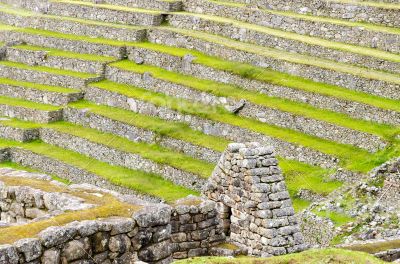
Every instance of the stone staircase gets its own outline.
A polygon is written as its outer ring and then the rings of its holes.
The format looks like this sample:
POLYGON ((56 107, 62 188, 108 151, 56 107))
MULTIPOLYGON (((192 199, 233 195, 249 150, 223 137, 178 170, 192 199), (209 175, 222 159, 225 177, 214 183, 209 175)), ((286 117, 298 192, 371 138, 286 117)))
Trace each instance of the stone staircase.
POLYGON ((190 194, 198 194, 229 142, 257 141, 275 147, 296 210, 307 207, 311 202, 298 195, 304 189, 317 195, 325 196, 346 182, 358 181, 372 168, 400 153, 400 28, 397 17, 400 7, 396 1, 381 2, 340 0, 311 2, 303 1, 246 0, 226 1, 198 0, 171 1, 163 0, 106 0, 102 1, 52 0, 0 0, 0 94, 0 147, 12 150, 11 161, 77 182, 87 182, 126 193, 132 192, 150 200, 172 201, 190 194))

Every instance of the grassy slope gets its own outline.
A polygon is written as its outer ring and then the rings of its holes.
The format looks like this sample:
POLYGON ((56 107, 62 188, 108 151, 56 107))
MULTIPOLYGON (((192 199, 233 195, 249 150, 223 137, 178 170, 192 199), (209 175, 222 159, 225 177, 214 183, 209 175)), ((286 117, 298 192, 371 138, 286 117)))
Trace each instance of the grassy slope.
POLYGON ((20 147, 45 156, 55 159, 100 176, 114 184, 130 188, 140 193, 158 197, 167 201, 168 202, 172 202, 177 199, 185 197, 190 194, 199 194, 195 192, 183 187, 175 185, 171 182, 164 179, 159 175, 147 173, 141 171, 133 170, 118 166, 113 166, 71 151, 49 145, 39 141, 27 143, 21 143, 8 140, 0 139, 0 147, 20 147))
POLYGON ((153 77, 169 82, 175 83, 197 90, 213 94, 217 96, 233 98, 237 100, 244 99, 255 104, 295 114, 296 115, 324 121, 355 130, 377 135, 388 140, 392 139, 396 135, 400 132, 400 128, 396 128, 389 126, 352 118, 346 115, 331 111, 315 108, 306 103, 295 102, 279 98, 272 97, 230 85, 202 79, 195 78, 191 76, 165 70, 154 66, 146 65, 139 65, 133 62, 125 60, 109 64, 111 66, 142 74, 146 72, 151 73, 153 77))
POLYGON ((290 142, 313 148, 322 152, 341 158, 342 165, 350 169, 357 170, 365 172, 379 164, 382 160, 394 155, 399 152, 397 146, 393 149, 382 151, 374 155, 360 149, 351 146, 333 143, 333 142, 317 138, 300 133, 291 130, 280 128, 262 123, 255 120, 236 116, 219 107, 211 107, 167 96, 163 94, 151 92, 147 90, 121 84, 114 83, 109 81, 103 81, 91 84, 91 86, 126 95, 126 96, 150 102, 159 106, 166 106, 182 113, 194 115, 212 120, 237 126, 249 129, 256 132, 281 139, 290 142))
POLYGON ((39 90, 48 92, 65 93, 63 94, 76 93, 80 91, 78 90, 72 89, 59 86, 52 86, 36 83, 27 82, 14 80, 12 79, 4 78, 0 78, 0 84, 8 85, 13 86, 17 86, 25 88, 39 90))
POLYGON ((375 264, 386 263, 366 253, 339 249, 322 249, 320 250, 310 250, 299 253, 284 255, 286 256, 280 256, 268 258, 258 258, 244 257, 234 258, 212 257, 208 257, 189 259, 178 261, 175 264, 305 264, 303 263, 312 264, 328 263, 332 264, 347 263, 362 263, 375 264))

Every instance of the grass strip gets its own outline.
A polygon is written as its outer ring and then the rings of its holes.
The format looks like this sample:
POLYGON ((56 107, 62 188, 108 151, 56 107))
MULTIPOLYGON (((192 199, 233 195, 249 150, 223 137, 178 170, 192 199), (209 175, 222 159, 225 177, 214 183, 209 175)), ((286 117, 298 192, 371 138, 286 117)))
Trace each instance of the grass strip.
POLYGON ((5 78, 0 78, 0 84, 14 86, 22 87, 23 88, 39 90, 48 92, 61 93, 66 94, 70 94, 79 92, 80 91, 74 89, 62 87, 60 86, 53 86, 36 83, 21 81, 5 78))

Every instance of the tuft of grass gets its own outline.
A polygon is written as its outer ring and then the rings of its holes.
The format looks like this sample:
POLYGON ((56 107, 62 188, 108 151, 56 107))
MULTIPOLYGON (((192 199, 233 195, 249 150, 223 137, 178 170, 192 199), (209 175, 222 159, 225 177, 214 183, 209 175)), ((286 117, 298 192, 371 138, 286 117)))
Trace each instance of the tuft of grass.
POLYGON ((176 261, 176 264, 305 264, 303 263, 311 264, 332 263, 330 264, 349 263, 357 263, 380 264, 387 263, 367 253, 333 248, 329 248, 327 249, 315 249, 309 250, 299 253, 289 254, 282 256, 278 256, 266 258, 244 257, 231 258, 225 257, 206 257, 192 258, 176 261))

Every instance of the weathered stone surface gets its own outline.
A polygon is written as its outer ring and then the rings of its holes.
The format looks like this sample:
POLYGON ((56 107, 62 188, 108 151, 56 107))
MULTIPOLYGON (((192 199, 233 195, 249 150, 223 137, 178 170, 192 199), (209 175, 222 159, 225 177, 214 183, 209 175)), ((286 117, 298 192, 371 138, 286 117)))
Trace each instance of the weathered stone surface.
POLYGON ((171 207, 167 205, 156 205, 154 206, 150 206, 138 211, 134 213, 132 217, 136 220, 137 224, 141 227, 146 227, 162 225, 168 224, 170 220, 171 214, 171 207))
POLYGON ((26 238, 28 239, 23 239, 16 242, 14 245, 18 252, 23 254, 25 259, 25 261, 29 262, 33 260, 38 259, 42 254, 43 249, 39 240, 38 239, 30 238, 26 238))

